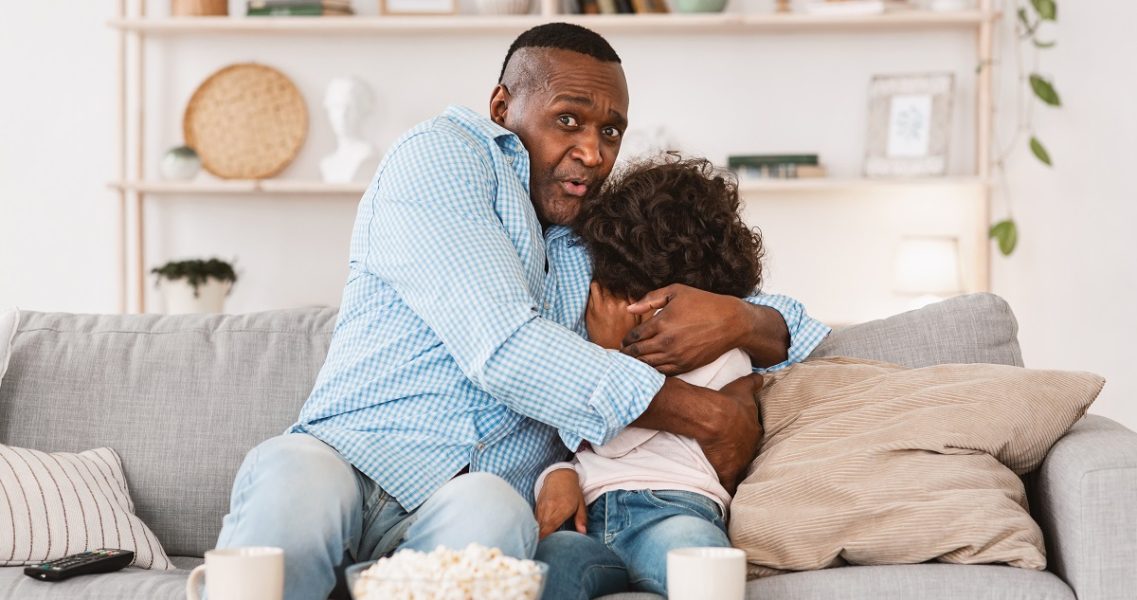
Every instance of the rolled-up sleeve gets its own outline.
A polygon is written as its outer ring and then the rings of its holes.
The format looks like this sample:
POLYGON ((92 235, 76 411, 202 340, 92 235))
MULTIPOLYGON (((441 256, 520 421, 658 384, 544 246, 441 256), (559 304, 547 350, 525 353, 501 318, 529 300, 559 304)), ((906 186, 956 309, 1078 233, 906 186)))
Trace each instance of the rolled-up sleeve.
POLYGON ((496 213, 494 204, 497 182, 486 151, 450 132, 427 131, 407 139, 389 155, 370 199, 373 209, 365 267, 388 283, 437 336, 469 380, 514 411, 557 428, 568 447, 574 448, 583 440, 603 445, 642 413, 663 384, 664 376, 634 359, 593 345, 562 325, 540 317, 520 255, 496 213))

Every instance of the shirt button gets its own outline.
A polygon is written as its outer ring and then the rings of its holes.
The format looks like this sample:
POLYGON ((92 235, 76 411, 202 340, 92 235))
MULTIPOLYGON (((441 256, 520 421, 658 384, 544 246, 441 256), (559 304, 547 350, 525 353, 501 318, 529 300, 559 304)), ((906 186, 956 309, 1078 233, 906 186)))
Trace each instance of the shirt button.
POLYGON ((551 303, 546 302, 544 305, 544 309, 546 310, 550 310, 551 308, 551 303))
POLYGON ((481 451, 485 448, 485 444, 483 443, 478 443, 475 448, 476 448, 477 451, 481 451))

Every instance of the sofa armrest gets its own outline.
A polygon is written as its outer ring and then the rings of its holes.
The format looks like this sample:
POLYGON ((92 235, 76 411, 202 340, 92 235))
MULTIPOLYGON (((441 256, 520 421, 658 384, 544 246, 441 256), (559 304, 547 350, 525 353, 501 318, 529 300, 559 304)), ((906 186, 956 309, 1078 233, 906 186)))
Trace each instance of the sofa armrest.
POLYGON ((1137 434, 1112 420, 1088 414, 1054 445, 1033 478, 1031 508, 1045 535, 1050 569, 1065 580, 1073 589, 1079 600, 1107 600, 1132 598, 1137 586, 1137 434))

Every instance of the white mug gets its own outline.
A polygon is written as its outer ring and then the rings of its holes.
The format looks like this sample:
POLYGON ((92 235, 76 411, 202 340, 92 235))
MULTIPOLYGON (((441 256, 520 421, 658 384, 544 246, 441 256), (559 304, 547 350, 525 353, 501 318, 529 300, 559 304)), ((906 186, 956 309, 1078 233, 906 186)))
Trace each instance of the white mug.
POLYGON ((206 577, 205 586, 209 600, 282 600, 284 583, 284 553, 280 547, 236 547, 210 550, 205 553, 205 564, 195 567, 186 582, 186 593, 189 600, 200 600, 200 579, 206 577))
POLYGON ((667 553, 667 588, 669 600, 704 600, 712 598, 716 600, 744 600, 746 580, 746 556, 744 551, 736 548, 710 547, 695 547, 672 550, 667 553))

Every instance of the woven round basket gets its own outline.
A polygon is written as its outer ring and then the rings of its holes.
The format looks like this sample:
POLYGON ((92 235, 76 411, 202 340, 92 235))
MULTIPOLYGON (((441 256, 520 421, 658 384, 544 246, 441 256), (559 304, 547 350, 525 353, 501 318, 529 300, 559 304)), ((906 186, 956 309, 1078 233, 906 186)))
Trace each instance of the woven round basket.
POLYGON ((307 109, 299 90, 283 73, 263 65, 247 63, 228 66, 210 76, 196 89, 189 102, 183 118, 183 133, 186 144, 197 152, 205 169, 216 176, 227 179, 260 179, 275 176, 294 159, 306 137, 308 125, 307 109))

